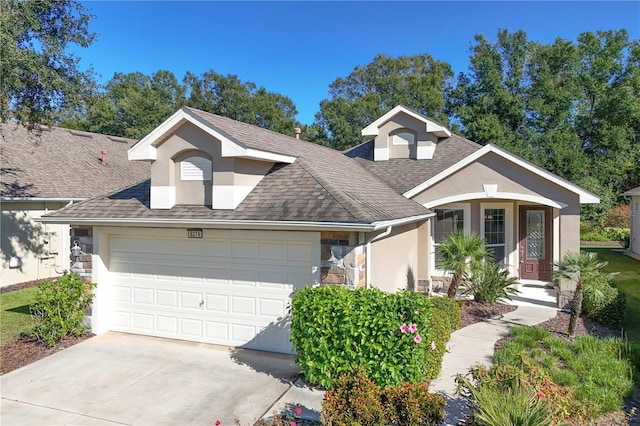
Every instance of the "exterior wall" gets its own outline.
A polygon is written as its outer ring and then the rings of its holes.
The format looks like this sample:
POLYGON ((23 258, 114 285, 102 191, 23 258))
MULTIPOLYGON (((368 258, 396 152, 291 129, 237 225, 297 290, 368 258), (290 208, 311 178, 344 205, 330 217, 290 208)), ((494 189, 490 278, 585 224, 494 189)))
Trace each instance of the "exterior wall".
POLYGON ((364 287, 366 278, 366 254, 364 246, 358 243, 358 237, 355 233, 349 232, 343 232, 325 231, 321 233, 321 280, 322 284, 331 285, 346 285, 350 287, 364 287))
POLYGON ((221 157, 221 142, 191 124, 187 123, 181 126, 157 148, 157 158, 151 165, 151 208, 170 208, 175 204, 198 205, 209 205, 213 208, 232 209, 236 207, 260 181, 271 168, 274 163, 236 158, 221 157), (180 160, 195 154, 212 159, 212 176, 210 181, 180 181, 180 160))
POLYGON ((635 195, 631 197, 631 221, 630 250, 634 253, 640 255, 640 195, 635 195))
POLYGON ((424 123, 404 113, 399 113, 389 121, 380 126, 378 135, 375 139, 375 149, 379 152, 386 149, 388 154, 388 158, 432 158, 428 156, 425 153, 431 151, 431 156, 436 145, 438 138, 432 134, 426 133, 426 127, 424 123), (391 137, 394 133, 404 129, 409 130, 416 136, 414 145, 394 145, 391 141, 391 137), (424 155, 417 156, 424 153, 424 155))
POLYGON ((419 247, 421 246, 420 237, 424 237, 425 231, 420 224, 411 224, 393 228, 389 236, 372 242, 370 250, 371 258, 368 264, 371 269, 371 286, 391 293, 401 289, 418 289, 418 280, 423 279, 418 274, 426 268, 427 257, 425 253, 419 253, 419 247))
POLYGON ((0 202, 1 215, 0 230, 0 244, 2 268, 0 270, 0 286, 6 286, 23 282, 42 279, 61 275, 64 270, 69 268, 69 227, 65 225, 41 224, 33 220, 62 207, 67 203, 59 202, 40 202, 28 201, 10 202, 0 202), (10 261, 12 257, 20 258, 20 267, 10 267, 10 261))

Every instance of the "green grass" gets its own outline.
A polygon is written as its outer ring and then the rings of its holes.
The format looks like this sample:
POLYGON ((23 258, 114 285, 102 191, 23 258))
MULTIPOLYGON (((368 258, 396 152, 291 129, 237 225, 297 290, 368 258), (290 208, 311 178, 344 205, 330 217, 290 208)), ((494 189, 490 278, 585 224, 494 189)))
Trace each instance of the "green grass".
POLYGON ((640 346, 640 261, 634 259, 619 252, 604 248, 583 248, 583 250, 597 253, 600 259, 609 262, 604 272, 620 272, 614 278, 614 283, 617 288, 626 295, 626 302, 625 319, 623 325, 630 342, 640 346))
POLYGON ((495 352, 494 363, 510 365, 517 368, 529 363, 540 366, 545 375, 550 376, 556 384, 569 387, 574 393, 575 408, 585 416, 594 418, 602 414, 620 409, 625 397, 629 396, 634 386, 629 347, 622 339, 602 339, 587 335, 578 337, 572 344, 551 335, 548 331, 537 327, 512 327, 513 339, 507 342, 504 347, 495 352))
POLYGON ((33 287, 11 292, 0 295, 0 343, 4 343, 13 340, 18 337, 21 333, 29 331, 33 327, 34 322, 30 314, 29 307, 33 300, 37 291, 37 287, 33 287))

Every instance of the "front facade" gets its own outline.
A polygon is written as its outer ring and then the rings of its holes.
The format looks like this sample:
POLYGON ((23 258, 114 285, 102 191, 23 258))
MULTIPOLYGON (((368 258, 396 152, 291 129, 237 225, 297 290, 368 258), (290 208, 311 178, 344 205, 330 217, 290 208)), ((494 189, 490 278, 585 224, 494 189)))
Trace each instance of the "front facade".
POLYGON ((362 131, 372 140, 343 154, 336 151, 197 110, 184 107, 128 151, 131 161, 151 163, 151 179, 117 192, 71 206, 43 218, 44 223, 72 225, 89 229, 92 237, 92 280, 98 284, 92 317, 94 332, 113 330, 288 353, 292 351, 288 337, 288 305, 292 292, 307 285, 333 284, 372 287, 390 291, 427 288, 446 274, 437 268, 436 247, 455 228, 484 235, 497 260, 503 262, 512 275, 529 280, 548 281, 551 263, 579 245, 579 203, 598 201, 595 196, 494 146, 482 147, 450 133, 444 126, 403 107, 397 107, 362 131))
POLYGON ((623 195, 631 197, 630 207, 631 215, 630 228, 631 232, 630 235, 629 250, 640 257, 640 187, 638 187, 625 192, 623 195))

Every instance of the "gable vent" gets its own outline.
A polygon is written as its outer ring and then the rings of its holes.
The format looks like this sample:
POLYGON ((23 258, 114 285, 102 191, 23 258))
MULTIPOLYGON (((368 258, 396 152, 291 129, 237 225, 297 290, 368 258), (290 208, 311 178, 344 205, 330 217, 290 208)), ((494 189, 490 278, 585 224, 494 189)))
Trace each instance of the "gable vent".
POLYGON ((184 159, 181 163, 181 180, 186 181, 208 181, 212 179, 212 163, 209 159, 199 156, 192 156, 184 159))

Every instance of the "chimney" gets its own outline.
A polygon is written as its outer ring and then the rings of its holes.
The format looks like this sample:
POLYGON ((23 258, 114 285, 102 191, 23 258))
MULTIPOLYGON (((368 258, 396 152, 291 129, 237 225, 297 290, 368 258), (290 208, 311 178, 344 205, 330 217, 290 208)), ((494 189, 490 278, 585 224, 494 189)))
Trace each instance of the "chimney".
POLYGON ((102 150, 101 153, 101 163, 102 165, 106 165, 106 158, 107 152, 106 150, 102 150))
POLYGON ((301 128, 297 127, 295 127, 294 130, 295 137, 296 139, 300 139, 301 132, 301 128))

